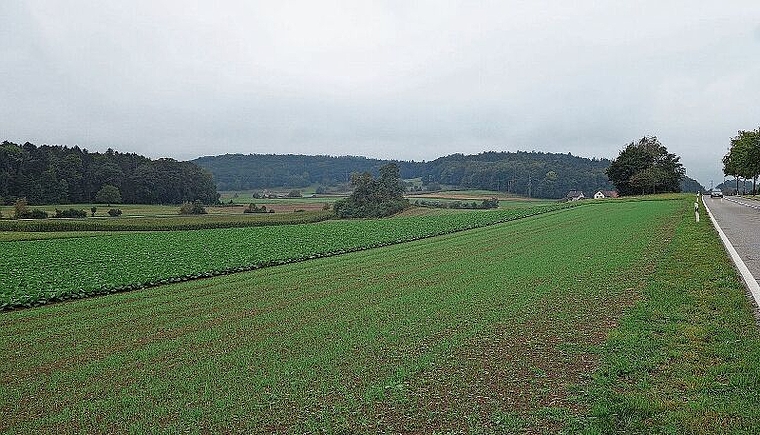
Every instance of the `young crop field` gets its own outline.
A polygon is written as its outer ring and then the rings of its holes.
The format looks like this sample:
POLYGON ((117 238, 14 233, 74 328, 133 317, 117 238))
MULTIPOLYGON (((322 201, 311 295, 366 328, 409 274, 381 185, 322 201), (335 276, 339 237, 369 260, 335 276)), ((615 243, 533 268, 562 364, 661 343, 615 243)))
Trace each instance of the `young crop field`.
POLYGON ((418 241, 220 277, 0 314, 0 431, 12 433, 337 433, 757 433, 760 428, 760 334, 751 306, 708 221, 695 224, 689 199, 670 201, 607 202, 418 241))
POLYGON ((0 263, 0 310, 32 306, 98 294, 112 293, 184 280, 246 270, 408 241, 492 224, 569 207, 568 203, 549 206, 520 209, 403 217, 391 219, 347 221, 332 221, 316 224, 167 232, 143 232, 127 234, 111 234, 100 237, 84 237, 0 242, 3 252, 0 263))

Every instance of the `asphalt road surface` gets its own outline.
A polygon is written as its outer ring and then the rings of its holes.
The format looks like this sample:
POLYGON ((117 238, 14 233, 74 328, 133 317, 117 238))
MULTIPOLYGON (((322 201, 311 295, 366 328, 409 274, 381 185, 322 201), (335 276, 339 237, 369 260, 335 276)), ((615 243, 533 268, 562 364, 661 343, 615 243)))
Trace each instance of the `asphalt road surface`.
POLYGON ((724 198, 712 198, 708 195, 703 197, 703 201, 711 211, 715 219, 755 279, 760 282, 760 197, 756 200, 732 196, 724 198))

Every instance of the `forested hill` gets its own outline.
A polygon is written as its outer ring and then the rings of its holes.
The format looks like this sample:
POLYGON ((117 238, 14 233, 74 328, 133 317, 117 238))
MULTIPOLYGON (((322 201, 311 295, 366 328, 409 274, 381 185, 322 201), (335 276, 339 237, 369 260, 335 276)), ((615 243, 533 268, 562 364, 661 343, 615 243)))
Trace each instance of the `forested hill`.
MULTIPOLYGON (((414 162, 398 161, 403 179, 420 178, 427 184, 437 183, 472 188, 496 190, 537 197, 552 198, 564 197, 569 190, 576 189, 587 191, 612 188, 604 171, 611 162, 605 159, 591 159, 565 154, 519 151, 515 152, 487 152, 475 155, 454 154, 428 162, 414 162)), ((376 176, 379 167, 390 161, 350 156, 258 155, 227 154, 219 156, 198 158, 192 162, 211 171, 220 190, 260 189, 283 186, 300 187, 316 184, 328 186, 346 182, 352 172, 369 172, 376 176)))
POLYGON ((180 162, 170 159, 152 160, 141 155, 121 153, 109 149, 106 153, 91 153, 76 146, 72 147, 42 145, 38 147, 28 142, 21 146, 4 140, 0 146, 0 203, 11 204, 18 198, 26 198, 30 204, 52 204, 93 203, 103 187, 109 185, 117 188, 120 196, 120 201, 113 201, 113 192, 107 202, 122 203, 157 203, 174 204, 198 199, 206 203, 214 203, 219 200, 211 173, 189 162, 180 162))

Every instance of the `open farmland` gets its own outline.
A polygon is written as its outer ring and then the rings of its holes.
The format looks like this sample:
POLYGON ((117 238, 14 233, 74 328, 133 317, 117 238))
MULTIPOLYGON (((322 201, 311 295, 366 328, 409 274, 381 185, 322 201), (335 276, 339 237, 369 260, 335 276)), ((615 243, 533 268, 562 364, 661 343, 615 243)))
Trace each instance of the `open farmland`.
POLYGON ((607 202, 429 239, 221 277, 0 314, 0 430, 19 433, 208 432, 438 432, 749 433, 758 431, 760 378, 760 335, 749 303, 708 222, 694 223, 690 201, 607 202))
POLYGON ((571 206, 566 203, 547 206, 521 209, 423 216, 411 216, 394 219, 322 222, 318 224, 290 225, 208 230, 109 234, 104 236, 2 242, 3 253, 0 262, 0 310, 37 305, 45 303, 158 285, 176 281, 222 274, 359 250, 489 225, 571 206))
POLYGON ((330 219, 333 215, 328 211, 309 211, 294 213, 242 213, 242 209, 238 208, 237 213, 196 215, 178 215, 138 217, 100 218, 66 219, 40 219, 0 220, 0 232, 75 232, 98 231, 167 231, 230 228, 238 228, 297 224, 318 222, 330 219))

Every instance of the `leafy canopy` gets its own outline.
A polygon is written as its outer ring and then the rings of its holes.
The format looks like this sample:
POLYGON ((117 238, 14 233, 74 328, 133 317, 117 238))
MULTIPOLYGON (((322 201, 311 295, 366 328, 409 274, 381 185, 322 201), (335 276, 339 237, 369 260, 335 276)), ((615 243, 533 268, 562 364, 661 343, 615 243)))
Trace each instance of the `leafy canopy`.
POLYGON ((723 158, 723 172, 726 175, 748 179, 756 179, 760 174, 760 126, 757 130, 747 131, 739 131, 737 136, 731 139, 731 143, 729 151, 723 158))
POLYGON ((408 207, 408 201, 403 197, 404 189, 400 176, 400 171, 398 165, 394 163, 389 163, 380 167, 380 177, 376 179, 368 172, 351 174, 351 183, 355 189, 348 198, 336 202, 334 208, 336 215, 342 218, 378 217, 389 216, 399 212, 408 207))
POLYGON ((685 174, 685 170, 680 162, 680 157, 667 151, 666 147, 662 145, 656 137, 645 137, 636 143, 632 142, 621 151, 617 159, 613 161, 606 171, 607 175, 621 195, 630 195, 681 191, 680 183, 685 174))

